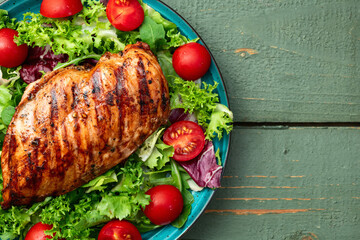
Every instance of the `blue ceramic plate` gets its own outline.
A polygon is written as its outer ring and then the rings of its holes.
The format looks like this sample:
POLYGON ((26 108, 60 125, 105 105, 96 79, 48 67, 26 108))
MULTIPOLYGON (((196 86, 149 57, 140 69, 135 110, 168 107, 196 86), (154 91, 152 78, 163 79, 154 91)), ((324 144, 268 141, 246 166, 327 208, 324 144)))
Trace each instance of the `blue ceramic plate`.
MULTIPOLYGON (((185 225, 181 229, 175 228, 170 225, 142 234, 143 240, 162 240, 171 239, 171 240, 180 238, 202 213, 212 197, 214 193, 214 190, 209 189, 205 189, 200 192, 193 192, 195 201, 192 205, 192 211, 185 225)), ((183 35, 184 35, 190 39, 194 39, 200 37, 192 27, 178 14, 172 9, 161 1, 153 0, 144 0, 149 6, 160 12, 162 16, 176 24, 183 35)), ((40 9, 41 0, 8 0, 1 4, 0 8, 9 11, 10 17, 14 17, 18 19, 23 19, 22 14, 26 12, 33 12, 38 13, 40 9)), ((228 101, 225 86, 220 72, 213 57, 212 58, 212 63, 209 72, 201 79, 206 82, 209 83, 219 82, 217 90, 221 104, 228 106, 228 101)), ((223 167, 228 155, 230 135, 222 137, 221 141, 214 140, 215 149, 219 148, 223 167)), ((200 43, 206 46, 204 42, 200 39, 200 43)))

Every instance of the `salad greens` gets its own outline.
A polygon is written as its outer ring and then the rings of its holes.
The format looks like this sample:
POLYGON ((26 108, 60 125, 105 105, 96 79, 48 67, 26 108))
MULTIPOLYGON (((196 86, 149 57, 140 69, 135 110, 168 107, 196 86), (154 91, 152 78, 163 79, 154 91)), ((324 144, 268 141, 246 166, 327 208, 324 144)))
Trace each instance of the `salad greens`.
POLYGON ((7 127, 10 123, 12 117, 15 112, 15 108, 19 103, 27 84, 20 80, 19 71, 20 67, 14 70, 1 67, 0 70, 0 78, 1 82, 0 89, 0 150, 2 147, 4 138, 6 133, 7 127))
MULTIPOLYGON (((105 223, 114 218, 130 220, 142 233, 160 227, 151 223, 141 210, 149 203, 150 197, 144 193, 153 186, 161 184, 170 184, 176 186, 182 193, 184 200, 184 208, 182 214, 171 224, 178 228, 182 227, 189 216, 194 198, 189 189, 203 189, 196 184, 214 180, 194 179, 190 176, 204 177, 206 173, 196 173, 198 166, 186 166, 192 169, 191 175, 180 165, 172 159, 174 148, 165 144, 161 139, 164 129, 158 129, 143 145, 139 150, 130 156, 124 165, 119 165, 79 188, 62 196, 46 198, 43 202, 33 204, 31 207, 13 207, 8 210, 0 210, 0 239, 23 238, 30 227, 40 221, 54 226, 47 234, 57 233, 54 239, 64 238, 69 239, 96 239, 98 231, 105 223)), ((32 47, 50 48, 56 54, 65 54, 69 56, 68 62, 58 64, 57 68, 79 63, 88 58, 98 59, 102 54, 108 51, 114 53, 123 50, 126 45, 142 41, 148 43, 158 59, 169 85, 171 100, 171 109, 184 109, 185 113, 195 114, 198 122, 205 130, 206 139, 210 141, 215 138, 221 139, 225 130, 228 134, 232 128, 232 113, 227 107, 219 103, 218 93, 216 93, 217 83, 212 85, 204 82, 200 85, 192 81, 184 81, 175 72, 172 65, 172 54, 176 47, 191 42, 195 42, 199 39, 189 40, 179 32, 175 24, 163 18, 158 12, 141 2, 145 12, 145 19, 138 31, 124 32, 118 31, 107 21, 105 7, 101 2, 93 0, 82 0, 85 8, 79 13, 66 19, 50 19, 34 13, 25 13, 22 21, 17 22, 9 17, 7 11, 0 9, 0 29, 6 27, 15 29, 20 33, 16 40, 19 45, 25 43, 32 47)), ((0 68, 0 145, 1 149, 6 131, 27 84, 20 77, 21 66, 15 69, 0 68)), ((209 168, 214 169, 215 154, 212 143, 207 149, 211 149, 212 153, 199 157, 209 168)), ((2 179, 0 175, 0 191, 2 188, 2 179)))

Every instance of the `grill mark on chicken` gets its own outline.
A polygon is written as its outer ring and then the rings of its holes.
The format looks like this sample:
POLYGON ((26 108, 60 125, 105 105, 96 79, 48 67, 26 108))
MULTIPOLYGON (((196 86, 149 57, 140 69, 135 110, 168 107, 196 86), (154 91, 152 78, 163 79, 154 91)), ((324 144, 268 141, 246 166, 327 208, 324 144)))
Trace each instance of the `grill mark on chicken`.
POLYGON ((60 141, 59 137, 61 137, 55 132, 58 132, 58 122, 59 114, 58 103, 61 100, 57 94, 56 90, 56 84, 55 86, 51 91, 51 111, 50 115, 51 137, 50 143, 52 146, 53 153, 51 154, 55 154, 55 158, 59 161, 54 164, 56 165, 50 169, 52 175, 58 177, 58 179, 63 179, 64 175, 64 164, 63 160, 61 156, 61 147, 59 141, 60 141))
POLYGON ((124 86, 125 82, 124 75, 124 67, 126 66, 126 62, 124 62, 121 66, 116 69, 115 69, 114 73, 116 81, 115 90, 116 100, 116 104, 119 112, 119 116, 118 120, 119 130, 118 137, 122 140, 122 136, 124 124, 124 117, 125 113, 124 111, 124 107, 127 103, 127 102, 123 100, 127 97, 127 92, 124 86))
POLYGON ((140 56, 139 58, 137 70, 139 77, 139 100, 140 108, 141 120, 145 120, 144 119, 147 115, 145 114, 149 114, 149 101, 150 95, 148 86, 148 82, 146 78, 145 68, 142 57, 140 56))
POLYGON ((51 127, 54 127, 54 123, 58 118, 58 106, 56 93, 55 86, 51 91, 51 113, 50 118, 51 124, 50 122, 51 127))
POLYGON ((77 105, 79 101, 78 94, 79 96, 79 90, 77 84, 74 82, 71 88, 72 95, 73 101, 71 105, 71 108, 74 109, 77 105))
MULTIPOLYGON (((98 69, 93 75, 92 77, 93 89, 92 94, 93 92, 93 102, 95 110, 95 117, 90 120, 94 120, 92 121, 93 126, 96 126, 97 135, 104 143, 107 140, 102 137, 104 136, 106 131, 105 129, 107 126, 103 122, 106 118, 111 119, 111 114, 109 108, 107 104, 100 104, 100 103, 104 102, 104 98, 105 99, 103 95, 105 92, 103 87, 106 80, 103 83, 103 78, 102 80, 103 74, 102 69, 98 69)), ((94 158, 93 154, 90 154, 90 162, 92 162, 93 156, 94 158)), ((88 150, 92 153, 92 148, 88 150)), ((93 146, 96 147, 98 146, 93 146)), ((106 103, 106 99, 105 102, 106 103)))
POLYGON ((112 106, 116 105, 114 103, 114 95, 110 92, 109 91, 106 95, 106 104, 112 106))
POLYGON ((92 82, 93 86, 92 93, 96 95, 98 98, 99 96, 101 91, 100 82, 100 78, 101 76, 99 72, 100 71, 96 71, 92 76, 92 82))
POLYGON ((149 136, 162 124, 166 123, 170 111, 169 105, 164 109, 162 105, 163 99, 169 100, 167 83, 155 56, 151 52, 148 45, 141 43, 127 46, 123 52, 119 54, 106 53, 93 69, 81 67, 69 67, 46 74, 43 78, 28 86, 12 120, 5 138, 1 164, 3 172, 4 183, 2 207, 6 209, 13 205, 24 205, 43 200, 47 196, 58 195, 71 191, 103 173, 126 159, 149 136), (24 142, 21 137, 25 135, 24 142))

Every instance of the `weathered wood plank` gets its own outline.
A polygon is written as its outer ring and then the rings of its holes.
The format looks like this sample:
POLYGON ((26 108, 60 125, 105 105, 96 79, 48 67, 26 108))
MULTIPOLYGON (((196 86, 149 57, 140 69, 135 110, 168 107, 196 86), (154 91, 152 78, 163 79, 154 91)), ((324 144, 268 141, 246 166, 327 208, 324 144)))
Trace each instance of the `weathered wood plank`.
POLYGON ((360 192, 359 188, 360 148, 360 128, 279 128, 273 129, 251 128, 237 128, 233 131, 231 150, 222 181, 222 188, 218 189, 205 212, 184 237, 184 239, 246 239, 250 240, 283 239, 295 240, 308 239, 337 239, 358 240, 360 235, 360 192))
POLYGON ((360 5, 358 0, 324 0, 320 1, 300 0, 224 0, 220 1, 204 0, 200 1, 186 0, 163 0, 182 15, 201 35, 212 51, 224 76, 229 94, 231 106, 235 116, 235 121, 258 122, 343 122, 360 121, 360 67, 359 63, 360 35, 360 5))

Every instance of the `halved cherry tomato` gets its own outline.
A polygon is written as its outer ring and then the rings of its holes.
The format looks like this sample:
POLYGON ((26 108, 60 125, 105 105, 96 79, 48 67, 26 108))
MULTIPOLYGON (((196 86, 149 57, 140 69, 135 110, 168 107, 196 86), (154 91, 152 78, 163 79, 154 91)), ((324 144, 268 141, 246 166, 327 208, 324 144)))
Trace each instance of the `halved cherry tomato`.
POLYGON ((0 29, 0 66, 6 67, 9 68, 16 67, 22 64, 25 60, 28 54, 28 47, 25 43, 19 46, 14 42, 14 36, 18 36, 18 32, 15 30, 7 28, 2 28, 4 29, 0 29))
POLYGON ((163 140, 165 144, 173 146, 175 150, 173 158, 177 161, 187 161, 192 159, 196 157, 203 150, 205 143, 205 138, 204 133, 201 127, 197 123, 189 121, 180 121, 171 125, 165 132, 163 136, 163 140))
POLYGON ((165 225, 170 223, 176 219, 181 214, 183 207, 183 198, 181 192, 175 187, 171 185, 159 185, 152 188, 145 193, 150 195, 151 200, 150 204, 146 206, 143 212, 149 218, 151 222, 157 225, 165 225))
POLYGON ((106 11, 108 19, 112 25, 116 28, 121 31, 130 31, 134 30, 140 26, 144 20, 144 11, 140 4, 137 0, 110 0, 107 5, 106 11))
POLYGON ((98 240, 142 240, 141 235, 137 228, 134 225, 127 221, 123 220, 113 220, 109 222, 101 229, 101 230, 98 237, 98 240))
POLYGON ((183 45, 176 49, 173 55, 172 59, 172 63, 175 70, 178 75, 182 78, 186 80, 196 80, 204 76, 208 70, 211 64, 211 57, 209 53, 206 48, 202 45, 198 43, 189 43, 184 45, 183 45))
POLYGON ((81 0, 43 0, 41 4, 40 11, 41 15, 42 15, 49 18, 61 18, 71 16, 76 14, 82 10, 83 6, 81 0))
POLYGON ((44 224, 40 222, 38 222, 32 227, 30 229, 27 233, 25 239, 26 240, 42 240, 51 239, 54 237, 47 235, 45 235, 44 231, 53 229, 52 228, 52 225, 44 224))

